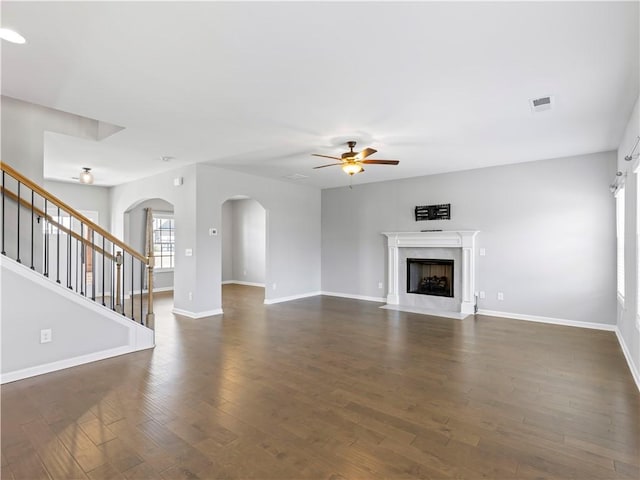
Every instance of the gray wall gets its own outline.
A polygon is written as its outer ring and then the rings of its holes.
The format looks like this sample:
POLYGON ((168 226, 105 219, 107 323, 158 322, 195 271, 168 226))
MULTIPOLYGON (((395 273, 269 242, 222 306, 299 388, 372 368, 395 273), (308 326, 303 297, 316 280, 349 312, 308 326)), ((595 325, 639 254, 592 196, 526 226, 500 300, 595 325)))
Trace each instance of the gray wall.
MULTIPOLYGON (((90 139, 97 139, 99 122, 94 120, 22 101, 3 95, 0 99, 0 106, 2 114, 1 131, 1 161, 11 166, 20 173, 39 185, 43 185, 44 157, 44 132, 49 131, 90 139)), ((7 255, 16 259, 16 224, 10 220, 16 215, 15 204, 8 202, 4 213, 7 219, 5 227, 5 244, 7 255)), ((38 271, 42 271, 42 253, 43 237, 35 235, 34 240, 34 266, 38 271)), ((23 221, 20 230, 20 245, 27 245, 30 241, 30 225, 27 229, 23 221)), ((36 207, 42 208, 44 203, 36 197, 36 207)), ((15 191, 13 183, 7 178, 7 187, 15 191)), ((29 198, 31 192, 24 189, 20 192, 29 198)))
POLYGON ((264 285, 265 271, 266 213, 264 208, 256 201, 252 199, 238 199, 225 202, 222 209, 222 277, 223 281, 234 281, 255 283, 264 285))
MULTIPOLYGON (((155 212, 173 214, 173 204, 159 198, 144 201, 137 204, 125 213, 124 230, 124 241, 144 255, 145 253, 145 227, 146 217, 144 209, 149 207, 155 212)), ((173 269, 167 270, 160 270, 154 269, 154 290, 168 290, 173 288, 174 274, 173 269)))
POLYGON ((18 275, 14 270, 2 266, 1 296, 2 300, 0 310, 2 318, 2 374, 85 355, 127 345, 129 341, 129 332, 127 328, 90 310, 86 305, 79 304, 64 297, 56 290, 64 290, 56 284, 54 289, 43 287, 42 282, 51 282, 47 280, 30 278, 37 277, 29 272, 25 275, 18 275), (52 329, 52 343, 40 344, 40 329, 52 329))
POLYGON ((2 161, 12 166, 21 173, 38 184, 42 186, 44 167, 44 132, 49 131, 94 140, 98 139, 99 122, 95 120, 7 97, 2 95, 1 99, 2 121, 1 127, 2 139, 2 161))
POLYGON ((479 309, 599 323, 615 323, 615 253, 614 202, 607 187, 615 172, 615 152, 594 154, 357 186, 322 190, 322 291, 377 297, 386 296, 386 250, 383 231, 418 231, 422 229, 480 230, 477 240, 478 248, 486 248, 486 256, 477 258, 477 290, 486 291, 486 300, 479 300, 479 309), (451 203, 451 220, 416 222, 412 216, 415 205, 451 203), (497 301, 497 291, 504 292, 504 301, 497 301), (378 282, 383 282, 383 289, 378 289, 378 282))
POLYGON ((43 184, 44 188, 64 202, 77 210, 98 212, 98 224, 109 232, 110 226, 110 188, 92 185, 85 185, 46 180, 43 184))
POLYGON ((233 265, 234 246, 233 235, 233 215, 234 211, 233 206, 234 200, 229 200, 222 203, 221 214, 221 251, 222 273, 222 282, 230 282, 234 280, 233 265))
POLYGON ((318 189, 222 169, 204 164, 196 164, 115 187, 112 191, 112 227, 115 235, 121 234, 123 229, 123 213, 139 200, 161 197, 174 204, 176 228, 176 265, 174 271, 174 307, 197 315, 221 309, 221 282, 222 278, 221 235, 210 236, 208 232, 211 227, 222 229, 222 204, 231 197, 243 195, 257 200, 266 210, 266 276, 265 300, 316 293, 320 291, 320 221, 321 195, 318 189), (184 177, 183 185, 174 188, 172 179, 178 176, 184 177), (185 249, 192 249, 192 257, 185 254, 185 249))
POLYGON ((637 320, 638 310, 638 282, 637 251, 640 247, 637 243, 637 221, 638 175, 633 173, 634 168, 640 164, 640 159, 630 162, 625 161, 624 157, 630 153, 637 139, 640 135, 640 97, 635 105, 618 150, 617 161, 618 170, 627 173, 625 191, 625 300, 624 305, 618 304, 618 311, 617 326, 630 358, 635 368, 636 382, 640 385, 640 320, 637 320))

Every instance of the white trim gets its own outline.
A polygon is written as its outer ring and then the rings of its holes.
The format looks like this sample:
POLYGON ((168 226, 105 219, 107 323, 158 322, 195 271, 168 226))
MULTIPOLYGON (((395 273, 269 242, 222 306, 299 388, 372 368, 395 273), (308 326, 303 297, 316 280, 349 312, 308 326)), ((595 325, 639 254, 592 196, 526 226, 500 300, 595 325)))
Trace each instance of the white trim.
POLYGON ((224 314, 222 308, 199 312, 194 312, 181 309, 174 307, 171 311, 175 314, 188 317, 194 319, 198 319, 218 315, 224 314))
POLYGON ((640 391, 640 373, 637 368, 635 364, 633 363, 631 355, 629 351, 622 335, 618 327, 616 325, 615 331, 617 338, 626 360, 630 370, 633 378, 639 391, 640 391))
POLYGON ((476 312, 480 315, 492 316, 510 319, 536 322, 541 323, 553 324, 567 326, 592 329, 609 331, 613 331, 616 329, 616 325, 611 324, 587 322, 564 319, 540 316, 488 310, 481 309, 476 312))
MULTIPOLYGON (((155 293, 160 293, 174 290, 174 286, 169 286, 171 287, 164 287, 154 288, 153 291, 155 293)), ((125 299, 130 299, 131 295, 130 296, 130 290, 129 293, 125 293, 124 298, 125 299)), ((133 295, 138 295, 140 294, 140 290, 135 290, 133 295)), ((144 294, 148 293, 148 289, 144 288, 142 291, 143 295, 144 294)), ((100 297, 99 296, 96 292, 96 298, 100 297)), ((110 296, 110 292, 106 296, 110 296)))
POLYGON ((221 282, 222 285, 231 284, 245 285, 246 286, 260 287, 264 288, 266 284, 262 283, 254 282, 249 282, 237 280, 229 280, 221 282))
MULTIPOLYGON (((154 293, 158 292, 162 292, 173 291, 174 289, 173 285, 168 287, 164 287, 154 288, 153 291, 154 293)), ((148 289, 144 289, 143 291, 148 293, 148 289)))
POLYGON ((52 372, 77 366, 142 350, 153 348, 153 346, 123 346, 62 360, 10 372, 2 374, 0 382, 3 384, 27 378, 52 372))
POLYGON ((353 299, 359 300, 376 302, 381 303, 386 303, 386 297, 378 297, 350 294, 344 293, 323 291, 319 293, 322 295, 337 297, 353 299))
POLYGON ((460 313, 470 314, 475 312, 476 252, 475 238, 480 231, 453 230, 453 231, 419 232, 381 232, 387 237, 388 289, 386 303, 390 305, 400 305, 400 285, 399 270, 400 248, 461 248, 461 260, 460 273, 462 277, 461 284, 461 292, 455 296, 460 300, 460 313))
POLYGON ((617 300, 620 306, 624 309, 625 305, 625 298, 618 290, 617 295, 617 300))
POLYGON ((295 300, 309 297, 321 295, 320 290, 315 292, 309 292, 301 294, 284 297, 275 298, 271 299, 265 299, 263 303, 267 305, 279 303, 295 300))

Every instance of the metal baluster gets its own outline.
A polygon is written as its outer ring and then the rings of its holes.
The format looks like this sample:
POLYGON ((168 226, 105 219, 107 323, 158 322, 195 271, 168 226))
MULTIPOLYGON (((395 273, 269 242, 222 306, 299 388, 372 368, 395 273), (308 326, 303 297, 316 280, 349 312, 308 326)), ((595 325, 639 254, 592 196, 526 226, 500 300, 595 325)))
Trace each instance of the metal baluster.
POLYGON ((61 220, 60 213, 60 208, 58 205, 57 212, 57 246, 56 244, 57 250, 57 277, 56 282, 60 284, 60 231, 61 223, 60 225, 61 220))
POLYGON ((6 256, 5 243, 5 173, 6 172, 2 171, 2 227, 2 245, 1 254, 6 256))
POLYGON ((134 259, 133 255, 129 255, 131 256, 131 311, 131 320, 135 320, 134 298, 134 292, 135 294, 134 285, 134 259))
POLYGON ((48 207, 48 201, 45 197, 44 202, 44 215, 45 213, 44 222, 44 229, 45 235, 44 239, 45 243, 44 248, 44 276, 49 278, 49 244, 50 228, 50 224, 48 219, 48 215, 47 211, 48 207))
POLYGON ((84 224, 85 223, 81 222, 81 226, 80 235, 82 240, 81 245, 81 255, 80 253, 81 260, 81 268, 80 272, 81 276, 80 285, 81 289, 80 294, 86 296, 86 290, 85 263, 85 259, 86 253, 84 241, 84 224))
POLYGON ((34 192, 35 191, 31 190, 31 264, 30 268, 35 271, 34 262, 34 192))
POLYGON ((115 245, 111 241, 112 245, 111 268, 110 267, 111 287, 111 306, 112 310, 115 310, 115 301, 114 290, 115 274, 114 270, 115 250, 115 245))
POLYGON ((70 214, 69 216, 69 230, 67 233, 67 285, 69 289, 72 289, 71 270, 72 266, 71 257, 71 242, 72 234, 71 236, 72 228, 72 224, 73 220, 70 214))
POLYGON ((106 253, 105 246, 105 238, 103 234, 102 239, 102 305, 106 307, 105 298, 105 257, 106 253))
POLYGON ((96 293, 95 284, 96 286, 95 271, 95 264, 96 266, 95 257, 95 243, 94 230, 91 230, 91 241, 92 253, 91 251, 92 259, 92 277, 91 275, 92 283, 92 300, 95 301, 96 293))
POLYGON ((123 313, 121 301, 121 270, 123 263, 123 254, 119 250, 116 254, 116 303, 115 310, 119 313, 123 313))
POLYGON ((126 252, 122 252, 122 280, 121 284, 122 290, 122 296, 121 305, 122 311, 121 313, 126 316, 125 307, 125 283, 126 273, 125 275, 126 265, 125 258, 126 252))
POLYGON ((17 193, 17 198, 18 196, 17 203, 17 262, 21 264, 20 253, 20 213, 21 209, 20 196, 20 188, 21 184, 18 180, 17 193))
POLYGON ((81 268, 80 261, 80 249, 82 244, 80 240, 76 238, 76 265, 75 292, 78 292, 78 283, 80 275, 81 268))

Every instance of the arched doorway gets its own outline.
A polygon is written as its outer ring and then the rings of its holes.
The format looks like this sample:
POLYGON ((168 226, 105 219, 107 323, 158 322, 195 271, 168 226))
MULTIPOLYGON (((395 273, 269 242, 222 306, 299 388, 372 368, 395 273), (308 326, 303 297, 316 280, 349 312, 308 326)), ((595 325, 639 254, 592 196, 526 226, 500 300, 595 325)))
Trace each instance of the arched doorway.
POLYGON ((253 303, 263 303, 265 296, 264 290, 267 276, 266 247, 266 210, 257 200, 241 195, 229 198, 222 205, 221 250, 222 276, 222 300, 223 308, 239 301, 253 303))
MULTIPOLYGON (((172 203, 160 198, 151 198, 137 201, 124 211, 123 224, 123 237, 125 242, 141 254, 146 254, 146 228, 147 223, 146 210, 151 208, 152 218, 152 231, 150 232, 153 244, 154 264, 153 278, 154 308, 156 315, 156 325, 161 317, 160 313, 170 314, 173 303, 175 254, 175 236, 174 207, 172 203)), ((148 288, 147 281, 143 280, 145 292, 148 288)), ((135 278, 142 272, 134 272, 135 278)))

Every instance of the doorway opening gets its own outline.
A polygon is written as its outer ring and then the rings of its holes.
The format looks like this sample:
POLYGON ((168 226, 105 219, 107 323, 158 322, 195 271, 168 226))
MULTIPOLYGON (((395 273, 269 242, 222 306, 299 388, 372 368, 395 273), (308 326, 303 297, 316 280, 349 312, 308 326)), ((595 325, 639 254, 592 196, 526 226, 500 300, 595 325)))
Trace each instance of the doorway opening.
POLYGON ((222 267, 222 299, 223 309, 241 304, 262 304, 265 298, 266 266, 266 211, 262 205, 254 199, 244 196, 234 196, 227 200, 222 205, 221 251, 222 267))

